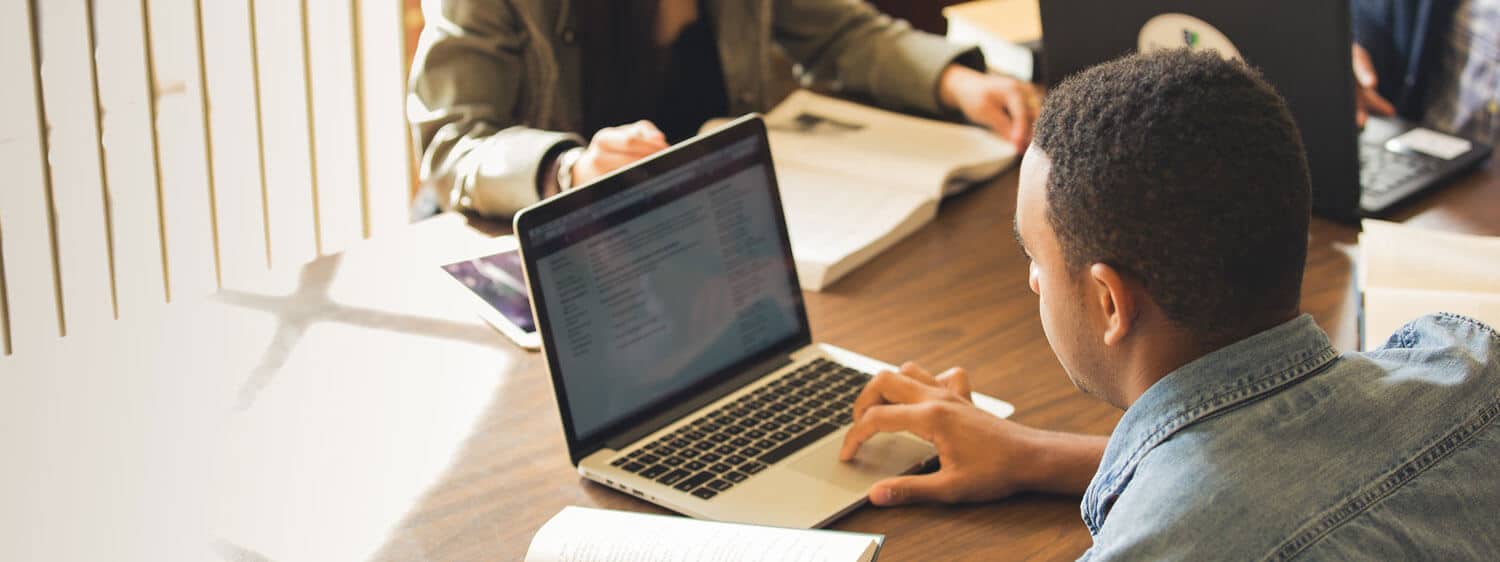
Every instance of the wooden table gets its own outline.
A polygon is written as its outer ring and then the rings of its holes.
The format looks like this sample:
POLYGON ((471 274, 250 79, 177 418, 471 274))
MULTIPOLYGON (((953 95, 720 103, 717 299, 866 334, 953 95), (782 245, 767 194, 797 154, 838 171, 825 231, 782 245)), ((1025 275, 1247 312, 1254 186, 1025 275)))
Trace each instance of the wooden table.
MULTIPOLYGON (((893 362, 916 360, 936 369, 962 365, 970 371, 976 390, 1013 402, 1018 409, 1013 419, 1033 426, 1108 435, 1122 413, 1077 391, 1067 380, 1043 336, 1034 295, 1027 288, 1027 263, 1009 236, 1017 182, 1014 170, 988 186, 944 203, 939 219, 822 293, 806 294, 815 338, 893 362)), ((566 504, 650 512, 665 510, 581 479, 571 470, 542 357, 508 351, 523 358, 523 375, 512 378, 491 404, 446 475, 410 513, 380 558, 395 560, 520 559, 536 529, 566 504)), ((1079 516, 1078 497, 1026 495, 998 502, 977 505, 862 508, 833 524, 838 529, 886 534, 883 560, 998 559, 1072 559, 1092 544, 1079 516)), ((1356 347, 1356 296, 1350 262, 1358 231, 1352 226, 1319 219, 1313 222, 1303 304, 1342 350, 1356 347)), ((1395 219, 1435 229, 1500 235, 1500 172, 1492 160, 1486 169, 1398 211, 1395 219)))
MULTIPOLYGON (((539 526, 567 504, 660 513, 654 506, 579 478, 570 465, 542 355, 517 350, 486 326, 435 267, 485 243, 491 226, 448 214, 295 270, 227 289, 206 303, 175 303, 160 317, 81 327, 46 355, 12 358, 4 372, 46 375, 10 377, 0 419, 32 420, 0 473, 0 490, 11 506, 46 505, 46 513, 80 515, 28 519, 48 559, 169 559, 173 553, 130 557, 127 546, 157 552, 168 538, 188 543, 199 528, 211 537, 209 552, 194 559, 261 560, 519 560, 539 526), (95 536, 144 537, 134 544, 68 539, 95 536)), ((969 369, 976 390, 1013 402, 1018 422, 1048 428, 1108 435, 1121 413, 1077 391, 1066 378, 1045 340, 1027 282, 1027 264, 1010 236, 1017 176, 1015 172, 945 203, 937 220, 821 293, 806 295, 815 338, 895 363, 913 359, 937 369, 958 365, 969 369)), ((1074 497, 1025 495, 988 504, 862 508, 834 523, 834 528, 886 534, 885 560, 1074 558, 1091 544, 1074 497)), ((1358 235, 1352 225, 1313 221, 1303 304, 1342 350, 1356 346, 1356 299, 1350 262, 1358 235)), ((1489 167, 1398 212, 1397 219, 1435 229, 1500 234, 1500 166, 1489 167)))

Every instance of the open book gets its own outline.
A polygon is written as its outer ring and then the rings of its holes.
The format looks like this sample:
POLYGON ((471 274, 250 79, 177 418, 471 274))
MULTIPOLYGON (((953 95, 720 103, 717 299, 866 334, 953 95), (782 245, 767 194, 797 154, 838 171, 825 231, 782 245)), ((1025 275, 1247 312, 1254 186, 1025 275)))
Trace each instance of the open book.
POLYGON ((790 529, 698 520, 675 516, 654 515, 568 506, 550 519, 534 536, 524 562, 683 562, 705 560, 720 562, 867 562, 876 560, 883 536, 822 530, 790 529))
POLYGON ((1360 242, 1361 264, 1359 283, 1363 291, 1362 349, 1378 348, 1394 332, 1408 322, 1428 313, 1449 312, 1470 317, 1492 326, 1500 326, 1500 238, 1429 231, 1384 221, 1364 220, 1360 242))
MULTIPOLYGON (((804 289, 819 291, 932 220, 942 197, 997 175, 1016 161, 1014 145, 981 128, 898 114, 798 90, 765 116, 798 275, 804 289)), ((704 129, 719 125, 711 121, 704 129)))

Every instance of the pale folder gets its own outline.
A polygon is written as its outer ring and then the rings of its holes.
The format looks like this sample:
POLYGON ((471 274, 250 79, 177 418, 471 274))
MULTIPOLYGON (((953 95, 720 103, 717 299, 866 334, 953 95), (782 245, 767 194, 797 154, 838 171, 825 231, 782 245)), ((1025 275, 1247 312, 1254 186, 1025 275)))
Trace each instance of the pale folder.
POLYGON ((804 290, 820 291, 935 218, 941 198, 1001 173, 1016 161, 1016 147, 983 128, 904 115, 798 90, 765 116, 798 275, 804 290))

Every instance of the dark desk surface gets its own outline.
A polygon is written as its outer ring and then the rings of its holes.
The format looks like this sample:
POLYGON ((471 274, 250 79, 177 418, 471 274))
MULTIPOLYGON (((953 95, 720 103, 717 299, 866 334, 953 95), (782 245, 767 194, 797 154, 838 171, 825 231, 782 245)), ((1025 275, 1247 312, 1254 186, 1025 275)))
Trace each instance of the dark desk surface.
MULTIPOLYGON (((1068 382, 1047 343, 1038 321, 1036 300, 1027 287, 1027 265, 1009 233, 1017 178, 1014 170, 992 184, 944 203, 939 219, 822 293, 807 294, 815 338, 892 362, 915 360, 937 369, 958 365, 969 369, 976 389, 1016 404, 1015 421, 1046 428, 1108 435, 1121 413, 1079 392, 1068 382)), ((417 554, 434 559, 520 559, 537 527, 567 504, 649 512, 664 510, 579 478, 569 465, 542 357, 525 354, 526 376, 514 377, 494 401, 448 473, 411 512, 383 554, 394 560, 417 554)), ((1079 516, 1078 497, 1026 495, 989 504, 860 509, 833 524, 838 529, 886 534, 885 560, 987 559, 1071 559, 1092 544, 1079 516)), ((1351 225, 1314 220, 1302 303, 1342 350, 1356 347, 1356 296, 1350 262, 1358 231, 1351 225)), ((1394 219, 1440 230, 1500 234, 1500 167, 1491 162, 1486 169, 1400 210, 1394 219)))

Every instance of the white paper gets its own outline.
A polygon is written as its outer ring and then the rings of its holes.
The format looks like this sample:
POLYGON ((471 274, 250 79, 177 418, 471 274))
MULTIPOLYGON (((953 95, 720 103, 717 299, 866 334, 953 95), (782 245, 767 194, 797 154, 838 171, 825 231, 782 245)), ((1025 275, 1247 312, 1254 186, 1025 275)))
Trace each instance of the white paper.
POLYGON ((941 197, 997 175, 1015 162, 1017 152, 1012 145, 981 128, 907 116, 798 90, 765 116, 799 278, 804 289, 819 291, 932 220, 941 197))
POLYGON ((1470 141, 1424 128, 1415 128, 1387 142, 1398 147, 1418 152, 1446 160, 1450 160, 1466 153, 1473 147, 1470 141))
POLYGON ((534 535, 525 562, 678 562, 701 561, 724 562, 851 562, 872 560, 878 548, 878 536, 865 534, 766 527, 695 520, 681 517, 652 515, 568 506, 549 521, 534 535))
POLYGON ((1426 314, 1448 312, 1471 317, 1493 326, 1500 325, 1500 238, 1429 231, 1385 221, 1365 220, 1360 238, 1361 267, 1359 281, 1364 297, 1364 349, 1373 349, 1383 344, 1390 334, 1408 322, 1426 314))

